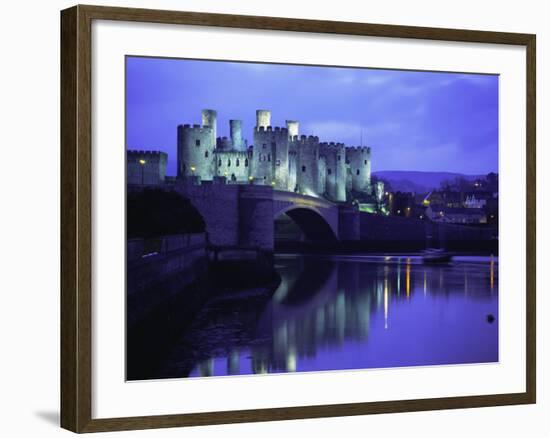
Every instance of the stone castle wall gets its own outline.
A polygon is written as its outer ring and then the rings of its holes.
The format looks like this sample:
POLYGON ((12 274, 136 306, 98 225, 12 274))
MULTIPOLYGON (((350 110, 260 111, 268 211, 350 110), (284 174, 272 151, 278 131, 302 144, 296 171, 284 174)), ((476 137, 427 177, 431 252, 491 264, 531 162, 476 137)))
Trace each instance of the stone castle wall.
POLYGON ((346 199, 346 175, 345 152, 345 145, 342 143, 334 143, 320 143, 320 155, 325 158, 326 166, 326 185, 325 192, 328 199, 338 202, 344 202, 346 199))
POLYGON ((297 189, 297 151, 290 149, 289 152, 289 158, 288 156, 289 164, 288 187, 288 191, 295 192, 297 189))
POLYGON ((289 153, 288 130, 285 128, 267 126, 267 128, 260 126, 255 128, 254 133, 254 158, 253 177, 265 180, 266 184, 272 185, 279 190, 288 190, 289 164, 289 153))
POLYGON ((302 194, 315 196, 318 192, 319 184, 319 173, 318 168, 319 164, 319 138, 315 136, 308 136, 302 135, 293 137, 294 147, 297 151, 297 191, 302 194))
POLYGON ((327 194, 327 167, 326 156, 320 154, 318 160, 318 185, 317 192, 319 195, 326 196, 327 194))
POLYGON ((199 175, 204 180, 211 180, 214 174, 214 155, 215 145, 213 141, 213 127, 202 127, 199 125, 187 125, 179 125, 177 131, 177 176, 180 178, 199 175))
POLYGON ((348 147, 346 150, 346 160, 349 166, 349 172, 351 176, 351 187, 354 191, 363 192, 370 192, 370 179, 371 175, 370 168, 370 147, 348 147))
POLYGON ((215 174, 218 176, 225 176, 228 182, 247 182, 250 175, 250 163, 252 156, 252 154, 246 151, 232 150, 227 151, 223 150, 216 150, 215 153, 216 170, 215 174))
POLYGON ((167 159, 167 154, 159 151, 150 151, 128 150, 127 153, 127 184, 146 185, 156 185, 165 182, 167 159))
POLYGON ((345 202, 349 191, 371 193, 370 147, 347 148, 341 143, 319 143, 319 137, 299 135, 299 121, 285 120, 286 127, 271 127, 271 112, 267 110, 256 110, 256 125, 253 131, 253 145, 249 149, 242 135, 243 127, 241 120, 230 120, 230 137, 216 138, 217 128, 217 113, 213 110, 202 110, 202 125, 178 125, 178 178, 192 177, 198 181, 211 181, 215 178, 225 177, 227 182, 234 182, 267 185, 279 190, 295 192, 315 196, 323 196, 335 202, 345 202))

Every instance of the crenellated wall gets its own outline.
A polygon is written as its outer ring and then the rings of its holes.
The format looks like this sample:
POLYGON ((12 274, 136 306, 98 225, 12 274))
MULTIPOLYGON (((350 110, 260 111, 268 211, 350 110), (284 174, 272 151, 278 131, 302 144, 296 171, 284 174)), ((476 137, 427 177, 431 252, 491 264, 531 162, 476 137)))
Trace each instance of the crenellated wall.
POLYGON ((288 168, 289 170, 287 190, 294 193, 297 189, 297 151, 292 149, 292 142, 289 146, 288 168))
POLYGON ((165 181, 167 160, 167 154, 160 151, 127 150, 127 184, 148 185, 154 185, 161 184, 165 181))
POLYGON ((249 148, 243 136, 241 120, 229 120, 230 137, 221 137, 214 139, 216 134, 217 114, 215 110, 202 110, 202 125, 178 125, 178 178, 192 181, 196 184, 216 178, 217 186, 224 181, 228 183, 247 183, 255 185, 267 185, 279 190, 324 197, 334 202, 345 202, 350 191, 361 192, 371 194, 371 175, 370 147, 356 147, 348 148, 342 143, 319 143, 319 137, 299 135, 299 122, 294 120, 285 120, 286 127, 271 127, 271 112, 267 110, 256 110, 256 125, 253 131, 253 144, 249 148))
POLYGON ((315 136, 308 136, 302 135, 293 137, 292 142, 294 143, 293 148, 297 149, 297 168, 296 172, 297 176, 297 191, 302 194, 314 196, 318 194, 319 180, 319 138, 315 136))
POLYGON ((339 202, 345 202, 346 198, 346 172, 345 149, 345 145, 342 143, 319 143, 319 154, 325 158, 326 166, 326 177, 325 192, 328 199, 339 202))
POLYGON ((371 174, 371 168, 370 164, 371 156, 371 152, 370 147, 365 147, 361 146, 359 147, 348 147, 346 150, 346 160, 349 166, 349 172, 351 175, 351 185, 352 190, 360 192, 366 192, 370 193, 371 188, 370 184, 371 174))
POLYGON ((224 176, 229 183, 243 182, 247 182, 250 175, 250 162, 252 158, 252 152, 235 150, 215 150, 215 169, 216 167, 215 175, 220 176, 224 176))
POLYGON ((288 186, 288 175, 289 171, 288 156, 289 151, 288 132, 287 128, 274 127, 269 126, 267 127, 259 126, 254 129, 254 150, 252 174, 254 177, 264 181, 265 185, 272 185, 276 188, 282 190, 287 190, 288 186))
POLYGON ((317 194, 323 196, 327 196, 327 167, 326 156, 319 154, 318 163, 318 183, 317 194))
POLYGON ((179 125, 177 131, 177 178, 183 178, 193 176, 200 176, 202 180, 211 180, 214 174, 214 154, 215 146, 213 142, 213 127, 202 127, 199 125, 186 125, 179 125))

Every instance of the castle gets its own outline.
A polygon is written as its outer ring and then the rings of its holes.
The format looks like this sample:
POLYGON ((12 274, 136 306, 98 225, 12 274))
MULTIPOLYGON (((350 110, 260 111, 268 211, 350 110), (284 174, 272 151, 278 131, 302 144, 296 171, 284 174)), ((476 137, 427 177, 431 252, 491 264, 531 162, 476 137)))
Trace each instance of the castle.
POLYGON ((336 202, 345 202, 348 194, 352 192, 368 195, 372 194, 371 179, 371 147, 346 147, 343 143, 321 142, 317 136, 299 135, 299 121, 287 120, 285 127, 271 127, 271 112, 267 110, 256 110, 256 125, 253 132, 253 145, 249 146, 243 138, 242 120, 230 120, 230 137, 217 137, 217 114, 216 110, 204 109, 202 113, 202 125, 179 125, 177 129, 177 178, 181 180, 226 182, 271 185, 277 190, 289 191, 312 196, 321 196, 336 202))

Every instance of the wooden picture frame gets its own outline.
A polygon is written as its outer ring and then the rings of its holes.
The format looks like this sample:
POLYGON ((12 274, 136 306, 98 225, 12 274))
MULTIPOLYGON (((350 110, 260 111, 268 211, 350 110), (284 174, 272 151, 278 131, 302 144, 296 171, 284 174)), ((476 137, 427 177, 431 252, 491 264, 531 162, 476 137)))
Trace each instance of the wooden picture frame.
POLYGON ((295 419, 506 405, 536 403, 536 358, 535 223, 536 211, 535 196, 535 136, 536 82, 535 75, 536 35, 526 34, 325 21, 267 17, 88 6, 76 6, 61 12, 61 427, 76 432, 90 432, 295 419), (325 405, 169 415, 92 419, 92 277, 91 273, 92 221, 92 156, 91 152, 92 108, 91 73, 92 69, 91 28, 92 20, 106 20, 287 31, 448 41, 517 45, 526 47, 526 92, 527 198, 526 333, 526 392, 519 393, 325 405))

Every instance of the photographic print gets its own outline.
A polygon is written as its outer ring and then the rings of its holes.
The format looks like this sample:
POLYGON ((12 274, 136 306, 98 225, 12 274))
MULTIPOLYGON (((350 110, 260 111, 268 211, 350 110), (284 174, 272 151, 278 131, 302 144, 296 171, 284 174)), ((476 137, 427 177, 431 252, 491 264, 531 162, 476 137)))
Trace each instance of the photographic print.
POLYGON ((131 380, 225 376, 491 363, 499 361, 498 268, 499 206, 499 76, 479 73, 417 71, 127 56, 125 69, 126 157, 126 379, 131 380))

